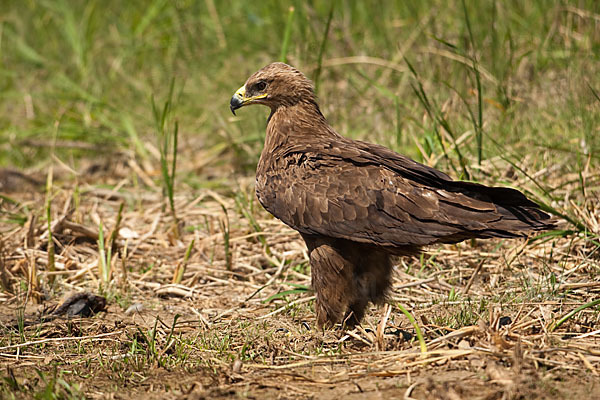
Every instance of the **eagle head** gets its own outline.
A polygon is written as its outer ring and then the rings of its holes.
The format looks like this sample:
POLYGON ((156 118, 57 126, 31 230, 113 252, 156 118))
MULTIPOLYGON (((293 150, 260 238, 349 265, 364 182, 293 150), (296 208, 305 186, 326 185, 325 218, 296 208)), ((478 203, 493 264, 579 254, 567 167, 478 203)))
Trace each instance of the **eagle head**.
POLYGON ((292 106, 301 102, 315 102, 314 87, 312 83, 305 75, 295 68, 284 63, 278 62, 274 62, 264 67, 249 77, 245 84, 240 88, 236 92, 232 97, 230 103, 230 109, 235 116, 235 110, 244 106, 252 104, 262 104, 270 107, 273 111, 282 106, 292 106))

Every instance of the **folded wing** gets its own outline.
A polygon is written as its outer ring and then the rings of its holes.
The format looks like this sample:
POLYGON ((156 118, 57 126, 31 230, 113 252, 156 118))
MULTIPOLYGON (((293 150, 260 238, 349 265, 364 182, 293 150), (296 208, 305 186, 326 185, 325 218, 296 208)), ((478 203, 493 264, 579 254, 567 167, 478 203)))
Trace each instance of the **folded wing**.
POLYGON ((474 183, 453 181, 443 173, 420 164, 382 147, 363 143, 350 149, 337 147, 333 150, 313 152, 309 149, 301 154, 287 153, 293 162, 286 162, 286 168, 276 169, 265 175, 259 191, 259 198, 267 210, 291 227, 305 234, 321 235, 389 247, 420 246, 436 243, 452 243, 470 238, 509 237, 525 236, 528 232, 546 229, 553 226, 548 215, 540 210, 536 204, 515 189, 488 187, 474 183))

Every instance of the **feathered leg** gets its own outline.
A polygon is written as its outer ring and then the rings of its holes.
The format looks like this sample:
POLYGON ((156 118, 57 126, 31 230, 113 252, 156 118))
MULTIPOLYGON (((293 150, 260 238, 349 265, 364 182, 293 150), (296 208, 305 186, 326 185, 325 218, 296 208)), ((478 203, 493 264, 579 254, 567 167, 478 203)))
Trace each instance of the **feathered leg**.
POLYGON ((318 325, 333 324, 344 321, 347 326, 353 326, 359 323, 363 317, 367 306, 370 301, 377 304, 384 301, 391 284, 392 264, 390 255, 384 251, 370 246, 349 241, 303 235, 309 251, 310 256, 312 284, 316 295, 316 302, 315 306, 318 325))
POLYGON ((382 303, 385 299, 391 286, 392 268, 392 263, 390 255, 383 251, 375 249, 357 249, 360 254, 356 254, 357 264, 354 269, 353 284, 353 299, 350 304, 348 312, 346 325, 353 326, 359 323, 362 319, 369 301, 378 304, 382 303))
POLYGON ((315 309, 317 316, 317 322, 319 326, 323 327, 327 324, 334 324, 341 321, 344 314, 352 297, 353 271, 353 265, 346 259, 341 254, 332 244, 325 241, 307 241, 310 255, 312 285, 316 295, 315 309))

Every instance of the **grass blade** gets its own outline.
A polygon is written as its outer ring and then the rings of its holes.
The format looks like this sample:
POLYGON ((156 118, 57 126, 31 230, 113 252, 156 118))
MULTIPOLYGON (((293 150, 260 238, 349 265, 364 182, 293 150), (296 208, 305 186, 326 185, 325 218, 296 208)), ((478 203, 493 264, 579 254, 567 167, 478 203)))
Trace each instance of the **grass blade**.
POLYGON ((187 264, 191 255, 192 250, 195 243, 195 239, 192 239, 187 249, 182 262, 178 263, 173 276, 172 283, 177 284, 181 283, 186 270, 187 264))
POLYGON ((475 74, 475 78, 477 91, 477 98, 478 116, 477 123, 475 126, 477 145, 477 155, 478 165, 481 165, 482 159, 483 138, 483 134, 482 130, 483 122, 482 97, 482 91, 480 74, 476 54, 475 43, 470 21, 469 16, 465 2, 465 0, 462 0, 462 3, 465 17, 465 21, 469 35, 469 39, 471 44, 472 55, 468 57, 472 60, 472 68, 475 74))
POLYGON ((320 45, 317 63, 317 67, 313 79, 315 87, 315 92, 318 93, 318 89, 320 81, 320 77, 322 69, 322 63, 323 57, 328 39, 331 23, 333 18, 334 10, 336 2, 332 0, 325 29, 322 40, 320 45))
POLYGON ((294 17, 294 12, 295 10, 293 6, 289 7, 288 15, 284 35, 282 45, 280 56, 279 58, 281 62, 287 62, 287 56, 289 44, 290 40, 294 17))
POLYGON ((599 305, 600 305, 600 299, 598 299, 580 306, 568 313, 550 326, 549 331, 552 332, 557 328, 576 314, 585 309, 599 305))
POLYGON ((106 284, 108 281, 108 272, 109 266, 107 260, 107 256, 105 246, 104 235, 104 231, 102 221, 100 221, 99 226, 98 232, 99 234, 98 238, 99 264, 99 273, 102 283, 106 284))
POLYGON ((262 301, 264 303, 268 303, 274 300, 283 298, 290 295, 294 294, 305 293, 309 290, 305 287, 301 288, 286 290, 275 294, 262 301))
POLYGON ((427 352, 427 347, 421 330, 419 326, 414 318, 401 304, 397 304, 397 306, 401 311, 409 320, 413 326, 415 330, 420 346, 420 350, 423 357, 427 352))
POLYGON ((600 96, 596 90, 588 83, 590 82, 586 82, 587 85, 598 102, 600 102, 600 96))
POLYGON ((426 93, 420 78, 415 69, 405 56, 404 59, 408 66, 414 78, 416 83, 410 83, 413 91, 429 116, 433 120, 434 124, 433 129, 436 135, 437 140, 443 152, 445 158, 458 175, 459 172, 454 165, 448 154, 438 126, 440 126, 446 131, 453 141, 454 147, 454 151, 458 158, 459 163, 461 167, 463 178, 467 180, 471 179, 467 167, 467 162, 456 142, 455 135, 449 122, 437 106, 430 101, 426 93))

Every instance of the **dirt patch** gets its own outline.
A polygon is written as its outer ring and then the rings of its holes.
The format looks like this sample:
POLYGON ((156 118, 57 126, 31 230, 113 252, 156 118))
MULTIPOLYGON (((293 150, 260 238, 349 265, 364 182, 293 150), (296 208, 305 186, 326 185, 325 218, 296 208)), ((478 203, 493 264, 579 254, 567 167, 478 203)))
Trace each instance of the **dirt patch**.
MULTIPOLYGON (((53 190, 50 230, 54 247, 50 246, 44 192, 12 193, 9 201, 3 200, 0 301, 2 394, 23 398, 38 396, 106 398, 286 398, 352 399, 375 398, 455 399, 598 398, 600 363, 599 307, 584 308, 557 325, 564 315, 597 299, 600 289, 597 243, 584 235, 576 234, 532 241, 482 241, 432 248, 420 259, 398 259, 393 292, 386 306, 372 307, 361 326, 349 332, 340 327, 322 332, 316 328, 306 251, 298 235, 267 215, 253 200, 252 188, 242 179, 238 194, 205 191, 176 197, 177 220, 170 214, 158 189, 142 191, 127 183, 110 190, 64 183, 53 190), (107 308, 88 318, 60 316, 51 320, 43 320, 68 294, 85 290, 107 298, 107 308), (401 313, 399 305, 408 309, 420 327, 426 348, 421 348, 414 325, 401 313), (112 254, 107 279, 100 268, 110 248, 112 254), (98 244, 103 229, 104 247, 98 244)), ((597 219, 597 209, 582 210, 597 219)))

